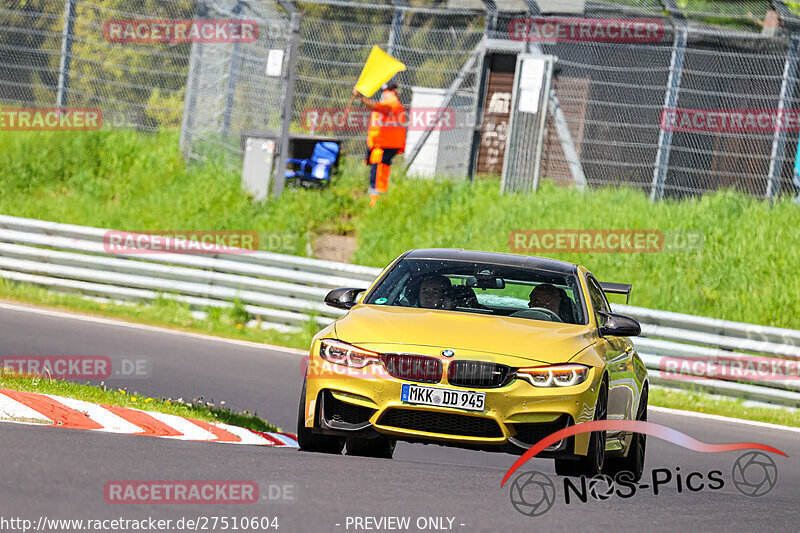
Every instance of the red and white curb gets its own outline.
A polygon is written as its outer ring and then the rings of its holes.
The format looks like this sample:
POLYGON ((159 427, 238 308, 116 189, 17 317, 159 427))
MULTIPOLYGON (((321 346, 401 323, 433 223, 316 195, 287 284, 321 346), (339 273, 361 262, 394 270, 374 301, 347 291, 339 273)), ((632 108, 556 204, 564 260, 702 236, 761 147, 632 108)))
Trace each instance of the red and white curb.
POLYGON ((46 394, 0 389, 0 422, 13 422, 126 434, 151 436, 171 439, 294 448, 298 447, 295 435, 275 432, 261 432, 221 423, 202 421, 168 414, 114 406, 103 406, 80 400, 46 394))

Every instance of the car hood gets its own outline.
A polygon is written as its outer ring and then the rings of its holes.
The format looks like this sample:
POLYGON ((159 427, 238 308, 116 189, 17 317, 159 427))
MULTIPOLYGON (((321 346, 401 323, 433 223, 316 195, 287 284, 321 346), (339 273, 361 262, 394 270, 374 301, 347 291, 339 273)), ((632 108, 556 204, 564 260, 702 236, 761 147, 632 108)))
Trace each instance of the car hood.
POLYGON ((545 364, 567 362, 576 354, 597 340, 591 326, 556 323, 529 319, 482 315, 463 312, 410 308, 358 305, 334 324, 337 339, 359 346, 379 351, 393 349, 392 345, 416 346, 469 351, 508 356, 545 364))

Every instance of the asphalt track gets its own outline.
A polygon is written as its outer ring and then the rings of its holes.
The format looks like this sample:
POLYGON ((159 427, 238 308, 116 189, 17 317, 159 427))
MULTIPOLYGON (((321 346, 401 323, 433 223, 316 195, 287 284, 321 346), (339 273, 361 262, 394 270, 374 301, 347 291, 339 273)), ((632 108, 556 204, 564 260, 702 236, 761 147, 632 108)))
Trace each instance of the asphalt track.
MULTIPOLYGON (((14 518, 103 519, 190 518, 222 516, 277 517, 281 532, 371 531, 392 529, 355 527, 354 517, 410 517, 411 528, 398 531, 677 531, 798 531, 800 433, 652 411, 649 419, 709 443, 758 442, 784 451, 789 458, 772 455, 779 475, 774 490, 761 497, 744 496, 733 484, 732 466, 742 452, 703 454, 652 438, 648 439, 647 470, 641 483, 651 486, 604 499, 565 500, 562 478, 555 477, 551 460, 534 459, 519 472, 539 471, 550 475, 555 487, 555 505, 542 515, 531 517, 519 513, 510 502, 510 487, 500 488, 500 481, 516 456, 475 452, 431 446, 400 444, 392 461, 243 446, 180 441, 0 423, 1 467, 0 520, 14 518), (117 505, 105 503, 102 486, 110 480, 254 480, 265 493, 269 486, 291 486, 292 499, 243 505, 117 505), (694 486, 712 470, 720 470, 725 485, 713 491, 708 485, 697 491, 687 490, 685 478, 696 471, 694 486), (652 487, 653 469, 670 470, 673 478, 655 494, 652 487), (438 529, 427 517, 445 517, 438 529), (684 481, 679 492, 677 482, 679 473, 684 481)), ((293 432, 301 380, 300 354, 248 344, 28 311, 2 304, 0 308, 0 355, 106 355, 110 357, 144 358, 152 363, 150 377, 106 380, 110 383, 149 395, 223 400, 233 409, 251 409, 284 429, 293 432)), ((523 493, 532 504, 537 493, 530 485, 523 493)), ((2 531, 15 531, 7 522, 2 531)))

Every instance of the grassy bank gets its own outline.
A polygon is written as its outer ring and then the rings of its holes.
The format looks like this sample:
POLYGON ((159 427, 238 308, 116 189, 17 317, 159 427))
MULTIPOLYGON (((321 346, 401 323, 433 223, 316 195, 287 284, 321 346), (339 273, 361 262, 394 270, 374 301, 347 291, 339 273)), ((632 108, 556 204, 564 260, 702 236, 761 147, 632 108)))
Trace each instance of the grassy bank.
POLYGON ((497 180, 478 180, 474 184, 406 179, 398 165, 388 199, 376 208, 368 208, 365 192, 366 169, 354 160, 346 160, 334 186, 326 190, 288 190, 280 199, 254 205, 240 189, 238 174, 213 163, 188 167, 177 152, 177 132, 150 135, 119 131, 75 134, 0 132, 0 164, 6 173, 0 185, 0 213, 133 231, 240 230, 260 232, 262 248, 305 256, 319 235, 350 235, 358 241, 353 262, 381 267, 404 250, 417 247, 437 246, 509 251, 509 232, 518 229, 657 229, 667 232, 689 232, 703 236, 702 249, 684 252, 635 253, 551 254, 557 258, 583 263, 602 280, 634 282, 632 304, 674 311, 800 329, 800 280, 795 271, 800 262, 800 209, 788 200, 771 205, 729 191, 710 194, 696 200, 666 201, 653 205, 641 191, 621 188, 594 190, 585 195, 545 183, 536 195, 501 195, 497 180))

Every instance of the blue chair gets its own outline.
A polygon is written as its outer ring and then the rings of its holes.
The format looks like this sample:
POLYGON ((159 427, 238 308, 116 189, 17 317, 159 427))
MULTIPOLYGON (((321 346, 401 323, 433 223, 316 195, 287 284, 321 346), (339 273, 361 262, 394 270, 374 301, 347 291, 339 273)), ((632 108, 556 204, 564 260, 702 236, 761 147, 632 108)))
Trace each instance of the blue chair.
POLYGON ((300 167, 296 170, 288 169, 284 172, 286 180, 295 180, 295 185, 315 186, 324 186, 330 183, 331 171, 338 158, 340 147, 338 143, 329 141, 323 141, 316 144, 313 150, 311 157, 307 159, 287 159, 287 165, 297 165, 300 167))

